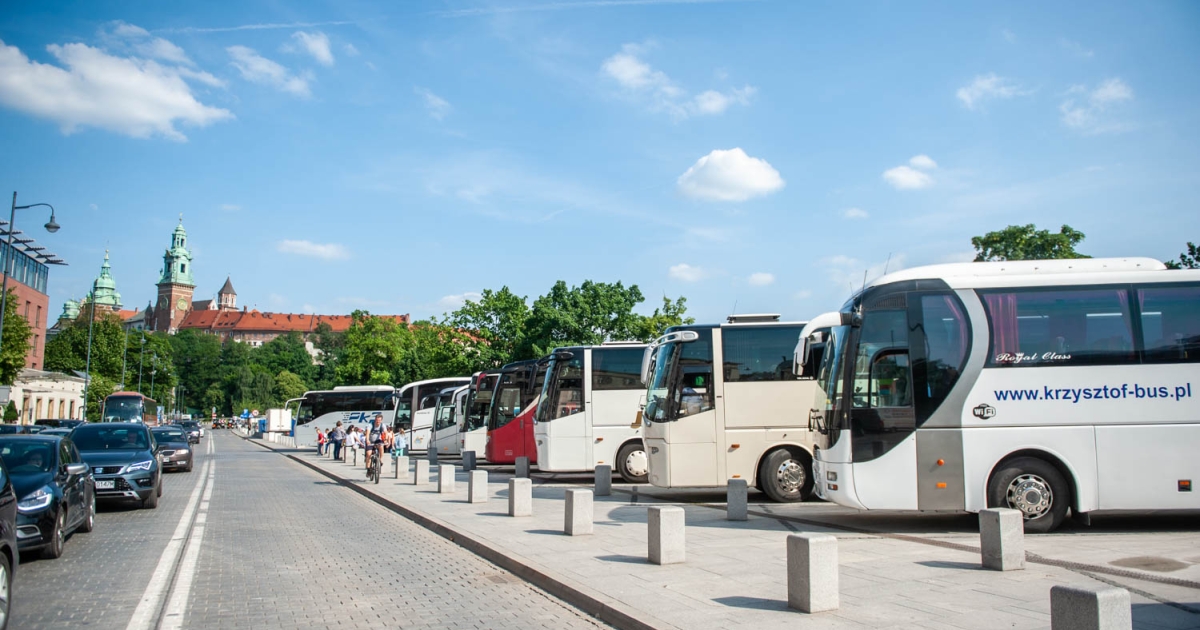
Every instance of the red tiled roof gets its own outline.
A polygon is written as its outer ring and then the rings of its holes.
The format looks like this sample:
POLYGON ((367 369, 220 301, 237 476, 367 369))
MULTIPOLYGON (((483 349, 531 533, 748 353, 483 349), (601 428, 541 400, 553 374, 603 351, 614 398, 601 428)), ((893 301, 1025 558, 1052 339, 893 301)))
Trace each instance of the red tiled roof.
MULTIPOLYGON (((309 333, 314 332, 321 323, 325 323, 335 332, 343 332, 350 327, 352 320, 351 315, 322 315, 271 313, 264 313, 256 310, 246 311, 221 311, 193 310, 188 312, 179 326, 180 329, 200 329, 212 332, 274 332, 281 333, 292 332, 309 333)), ((380 316, 401 323, 408 323, 409 315, 380 316)))
POLYGON ((141 311, 136 309, 130 310, 126 310, 121 310, 115 312, 120 318, 122 320, 127 320, 140 313, 141 311))

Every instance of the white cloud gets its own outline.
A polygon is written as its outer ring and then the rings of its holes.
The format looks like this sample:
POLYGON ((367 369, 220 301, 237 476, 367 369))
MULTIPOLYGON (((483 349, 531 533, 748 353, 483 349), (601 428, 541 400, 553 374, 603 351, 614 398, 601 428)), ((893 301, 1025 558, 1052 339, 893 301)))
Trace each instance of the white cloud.
POLYGON ((274 293, 268 294, 268 303, 274 308, 282 308, 288 304, 288 299, 284 296, 274 293))
POLYGON ((801 290, 793 295, 793 298, 799 300, 806 300, 812 296, 812 292, 808 290, 801 290))
POLYGON ((1009 43, 1015 43, 1017 40, 1017 35, 1012 31, 1008 29, 1003 29, 1001 32, 1002 37, 1009 43))
POLYGON ((226 50, 232 59, 232 63, 246 80, 255 83, 267 85, 296 96, 307 97, 311 95, 309 84, 311 77, 304 77, 293 75, 287 68, 276 62, 261 56, 253 49, 243 46, 229 46, 226 50))
POLYGON ((173 63, 192 66, 193 62, 179 46, 165 39, 152 36, 148 31, 143 28, 118 20, 110 24, 111 30, 101 30, 101 38, 114 46, 128 48, 142 57, 161 60, 173 63))
POLYGON ((765 272, 757 272, 752 274, 748 278, 748 283, 753 286, 767 286, 774 283, 776 278, 773 274, 765 272))
POLYGON ((99 206, 95 203, 91 203, 90 205, 89 203, 89 208, 94 211, 95 211, 99 210, 99 206))
POLYGON ((1006 99, 1029 94, 1029 92, 1022 89, 1010 79, 1000 77, 993 73, 976 76, 971 84, 957 89, 956 96, 968 109, 972 109, 990 99, 1006 99))
POLYGON ((325 33, 319 31, 310 33, 302 31, 293 32, 292 38, 297 41, 301 48, 316 60, 320 64, 328 67, 334 65, 335 60, 331 50, 330 41, 328 37, 325 33))
POLYGON ((464 305, 467 301, 478 302, 483 296, 477 292, 466 292, 462 294, 444 296, 438 300, 437 304, 439 308, 451 310, 456 310, 464 305))
POLYGON ((752 96, 756 93, 756 88, 748 85, 725 92, 710 89, 690 97, 687 91, 675 84, 664 72, 656 70, 641 58, 648 46, 633 44, 625 44, 621 51, 606 59, 601 65, 602 73, 612 79, 628 94, 647 100, 651 111, 668 113, 673 119, 682 120, 694 115, 715 115, 723 113, 733 104, 748 105, 752 96))
POLYGON ((783 188, 786 184, 777 170, 764 160, 748 156, 740 147, 727 150, 715 150, 700 159, 677 179, 677 185, 681 193, 689 197, 710 201, 744 201, 754 197, 767 195, 783 188))
POLYGON ((1086 86, 1074 86, 1067 91, 1068 98, 1061 103, 1059 108, 1063 123, 1067 126, 1086 134, 1094 134, 1125 131, 1132 127, 1128 124, 1112 120, 1112 110, 1120 104, 1134 99, 1133 90, 1119 78, 1109 78, 1090 91, 1086 86))
POLYGON ((1085 47, 1078 42, 1064 38, 1060 38, 1059 43, 1061 47, 1078 57, 1088 59, 1094 57, 1094 51, 1085 47))
POLYGON ((348 56, 353 57, 359 56, 360 52, 353 44, 348 43, 343 46, 344 53, 348 56))
POLYGON ((435 119, 441 121, 453 108, 451 104, 428 89, 419 87, 414 87, 414 92, 418 95, 422 97, 424 104, 430 116, 435 119))
POLYGON ((291 240, 285 239, 278 243, 276 249, 280 252, 300 255, 330 260, 344 259, 349 258, 349 252, 344 246, 335 243, 325 244, 316 243, 306 240, 291 240))
POLYGON ((56 122, 64 133, 71 133, 82 126, 96 127, 139 138, 157 135, 179 141, 187 139, 176 127, 176 123, 199 126, 233 118, 233 114, 227 110, 202 104, 196 98, 186 80, 200 74, 183 67, 165 65, 153 60, 130 57, 119 57, 81 43, 48 46, 47 50, 65 67, 31 61, 17 48, 0 42, 0 104, 56 122))
POLYGON ((932 186, 934 182, 933 178, 928 174, 905 165, 901 165, 887 170, 882 175, 885 180, 896 189, 901 190, 923 189, 932 186))
POLYGON ((922 154, 911 157, 909 161, 910 166, 923 170, 932 170, 937 169, 937 163, 927 155, 922 154))
POLYGON ((218 207, 224 211, 231 212, 240 211, 242 206, 235 204, 231 204, 225 203, 227 204, 222 204, 218 207))
POLYGON ((669 268, 668 275, 670 278, 686 282, 697 282, 707 277, 707 272, 700 268, 689 265, 685 263, 680 263, 669 268))
POLYGON ((902 253, 894 254, 879 262, 869 263, 859 259, 843 255, 837 255, 821 260, 821 265, 825 268, 827 275, 833 284, 855 291, 860 289, 865 279, 868 283, 887 273, 898 271, 905 268, 907 256, 902 253))
POLYGON ((869 213, 857 207, 854 207, 843 210, 842 214, 845 219, 865 219, 869 218, 869 213))

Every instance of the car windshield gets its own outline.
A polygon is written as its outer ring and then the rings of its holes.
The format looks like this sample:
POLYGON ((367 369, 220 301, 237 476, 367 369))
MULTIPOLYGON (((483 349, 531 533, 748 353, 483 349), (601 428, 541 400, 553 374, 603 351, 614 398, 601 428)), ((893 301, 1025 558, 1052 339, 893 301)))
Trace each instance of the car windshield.
POLYGON ((19 442, 13 440, 0 443, 0 457, 11 474, 45 473, 50 471, 54 463, 53 454, 53 442, 25 440, 19 442))
POLYGON ((174 429, 168 429, 164 430, 156 430, 153 432, 156 438, 157 439, 163 441, 185 441, 186 439, 182 430, 174 429))
POLYGON ((115 450, 145 450, 149 448, 148 436, 146 431, 138 427, 116 426, 87 426, 75 429, 72 437, 78 449, 82 451, 115 450))
POLYGON ((104 402, 103 421, 108 422, 141 422, 143 418, 143 406, 142 399, 135 397, 110 397, 104 402))

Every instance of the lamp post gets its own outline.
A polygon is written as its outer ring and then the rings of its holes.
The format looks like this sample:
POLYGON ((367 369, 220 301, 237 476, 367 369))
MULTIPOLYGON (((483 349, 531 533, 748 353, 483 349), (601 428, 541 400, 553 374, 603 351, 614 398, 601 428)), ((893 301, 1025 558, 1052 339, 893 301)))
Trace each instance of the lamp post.
POLYGON ((52 205, 44 203, 38 203, 21 206, 16 205, 17 192, 14 191, 10 214, 10 220, 8 224, 7 246, 3 255, 3 275, 2 288, 0 288, 0 347, 2 347, 3 331, 7 297, 7 282, 14 260, 12 248, 13 233, 15 232, 15 211, 35 207, 43 206, 51 208, 51 217, 44 227, 49 233, 56 233, 60 227, 55 220, 55 212, 52 205))
POLYGON ((154 385, 156 373, 157 361, 156 352, 152 356, 152 380, 151 387, 150 398, 154 398, 154 385))
POLYGON ((142 394, 142 382, 144 362, 145 333, 143 329, 141 337, 141 343, 139 357, 139 379, 138 392, 142 394))
POLYGON ((123 391, 125 390, 126 380, 125 382, 127 358, 128 349, 129 329, 127 329, 125 335, 123 350, 123 354, 122 373, 120 389, 123 391))
POLYGON ((88 392, 90 385, 90 364, 94 319, 94 289, 89 300, 90 306, 89 323, 88 334, 87 355, 85 366, 84 400, 83 411, 83 419, 87 422, 87 414, 88 392))

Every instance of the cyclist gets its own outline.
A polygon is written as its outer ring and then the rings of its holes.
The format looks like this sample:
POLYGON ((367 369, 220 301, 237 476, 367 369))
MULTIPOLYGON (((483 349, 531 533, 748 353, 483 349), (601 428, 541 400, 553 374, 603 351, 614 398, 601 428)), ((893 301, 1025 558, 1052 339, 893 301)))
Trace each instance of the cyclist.
POLYGON ((366 464, 366 473, 369 478, 371 471, 372 455, 382 458, 384 442, 385 427, 383 425, 383 418, 382 414, 376 413, 373 423, 369 430, 367 438, 367 447, 365 460, 366 464))

